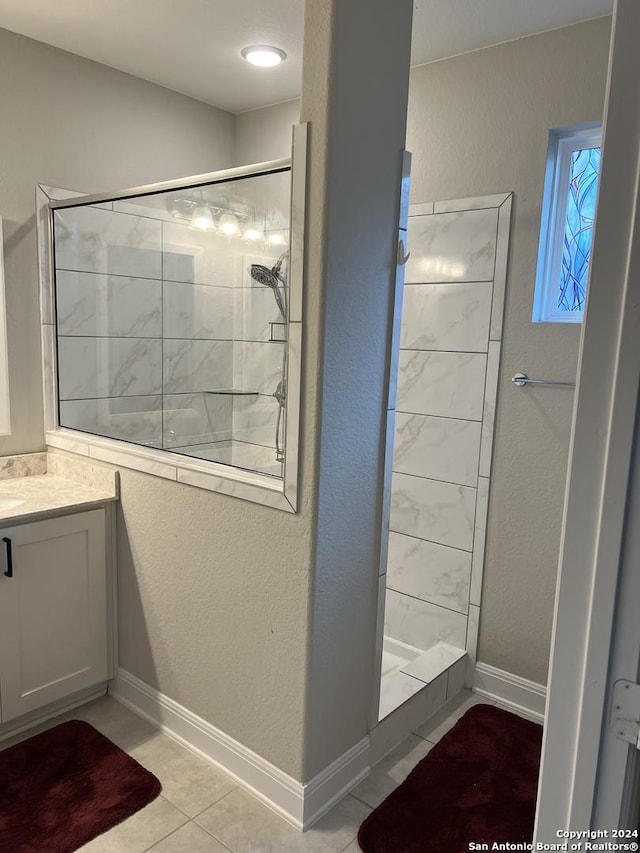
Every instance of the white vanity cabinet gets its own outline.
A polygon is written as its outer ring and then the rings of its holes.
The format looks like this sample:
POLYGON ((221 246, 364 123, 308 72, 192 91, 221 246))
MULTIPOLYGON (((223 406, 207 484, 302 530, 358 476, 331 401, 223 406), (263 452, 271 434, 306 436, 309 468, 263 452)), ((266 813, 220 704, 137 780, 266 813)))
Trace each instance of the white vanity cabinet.
POLYGON ((109 667, 108 651, 106 550, 105 543, 105 508, 0 528, 0 723, 4 723, 107 680, 109 667))

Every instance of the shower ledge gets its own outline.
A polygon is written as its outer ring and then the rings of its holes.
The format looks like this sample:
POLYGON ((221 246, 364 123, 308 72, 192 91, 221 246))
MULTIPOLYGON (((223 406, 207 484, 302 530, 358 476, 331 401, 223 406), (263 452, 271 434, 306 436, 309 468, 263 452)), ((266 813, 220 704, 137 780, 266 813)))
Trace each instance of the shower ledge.
MULTIPOLYGON (((422 652, 394 641, 385 637, 385 647, 393 654, 396 644, 399 649, 399 656, 403 654, 402 646, 406 649, 405 656, 409 660, 394 669, 386 672, 382 678, 380 695, 379 720, 384 719, 413 696, 428 687, 442 674, 449 671, 457 663, 466 657, 466 651, 442 642, 437 643, 427 651, 422 652)), ((451 698, 447 689, 447 700, 451 698)))

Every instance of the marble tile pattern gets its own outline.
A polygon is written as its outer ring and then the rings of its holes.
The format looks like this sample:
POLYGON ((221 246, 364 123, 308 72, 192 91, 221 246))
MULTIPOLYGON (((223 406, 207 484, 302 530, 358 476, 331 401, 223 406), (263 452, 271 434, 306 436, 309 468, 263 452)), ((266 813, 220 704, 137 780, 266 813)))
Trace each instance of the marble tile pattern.
POLYGON ((174 221, 162 223, 162 254, 163 276, 166 281, 187 282, 194 284, 234 287, 240 279, 242 259, 242 245, 211 232, 201 232, 190 230, 187 223, 174 221))
POLYGON ((162 283, 156 280, 59 270, 57 274, 57 314, 59 335, 68 336, 95 336, 149 338, 158 338, 162 336, 162 283))
POLYGON ((478 421, 482 419, 486 362, 488 356, 479 353, 435 352, 401 350, 399 362, 399 381, 396 407, 397 411, 478 421))
POLYGON ((111 397, 156 395, 162 393, 162 342, 156 339, 134 338, 122 338, 70 337, 58 336, 59 400, 68 400, 111 397))
POLYGON ((444 672, 449 670, 462 659, 467 656, 464 650, 439 641, 430 649, 412 661, 402 667, 402 672, 428 684, 444 672))
POLYGON ((163 398, 163 447, 171 449, 214 442, 229 441, 233 436, 233 425, 232 421, 233 397, 201 393, 192 394, 166 394, 163 398))
POLYGON ((73 457, 66 456, 56 452, 48 451, 46 455, 47 465, 47 473, 52 476, 118 496, 119 484, 119 474, 116 470, 87 462, 73 457))
POLYGON ((471 554, 465 551, 390 531, 387 573, 387 586, 395 591, 436 604, 464 614, 468 612, 471 569, 471 554))
POLYGON ((233 435, 236 440, 243 441, 274 448, 279 402, 271 395, 261 393, 258 397, 233 397, 233 435))
POLYGON ((388 589, 386 598, 385 615, 385 634, 417 647, 421 644, 428 650, 438 642, 443 642, 460 649, 465 649, 467 626, 467 617, 463 615, 424 601, 404 595, 388 589))
POLYGON ((114 484, 112 491, 105 491, 48 473, 41 475, 33 475, 0 481, 0 498, 9 498, 20 502, 17 506, 0 510, 0 523, 33 520, 45 517, 62 509, 87 509, 100 506, 117 499, 117 488, 114 484))
POLYGON ((170 340, 163 341, 162 362, 163 380, 162 389, 165 394, 190 393, 232 388, 233 383, 233 345, 232 341, 186 340, 170 340))
POLYGON ((233 340, 234 335, 234 291, 231 287, 211 286, 165 281, 163 285, 163 338, 192 339, 233 340))
POLYGON ((96 206, 65 208, 54 212, 54 233, 56 266, 57 270, 89 272, 160 280, 162 276, 161 223, 147 218, 105 210, 96 206))
POLYGON ((163 399, 161 395, 156 395, 61 401, 59 409, 59 421, 61 426, 108 437, 159 448, 162 444, 162 415, 163 399))
POLYGON ((256 392, 265 395, 272 395, 275 391, 282 376, 282 369, 284 344, 279 343, 240 341, 234 341, 233 348, 233 387, 256 392))
POLYGON ((404 306, 402 322, 401 348, 406 349, 441 351, 486 352, 489 336, 492 300, 492 282, 477 283, 435 284, 409 284, 404 286, 404 306))
POLYGON ((473 486, 477 484, 480 445, 481 425, 476 422, 398 412, 396 416, 393 467, 394 471, 461 485, 473 486))
POLYGON ((471 281, 493 281, 494 273, 498 217, 498 209, 491 208, 478 210, 441 213, 424 216, 410 216, 408 232, 411 255, 405 267, 405 282, 422 284, 430 282, 471 281))
POLYGON ((394 473, 392 482, 391 531, 408 534, 437 544, 446 545, 471 552, 473 543, 476 489, 398 473, 394 473))
MULTIPOLYGON (((478 622, 499 365, 508 253, 511 193, 410 206, 408 235, 411 258, 406 265, 396 407, 389 546, 386 566, 387 588, 385 627, 389 635, 425 650, 442 640, 463 649, 467 641, 467 619, 474 626, 468 636, 474 655, 478 622)), ((464 679, 466 664, 460 665, 456 683, 464 679)))
POLYGON ((0 457, 0 480, 7 480, 29 476, 46 474, 47 470, 47 453, 45 452, 25 454, 0 457))
MULTIPOLYGON (((279 408, 273 396, 283 374, 283 344, 270 343, 271 324, 282 320, 271 290, 256 282, 249 273, 252 262, 272 267, 283 252, 280 246, 260 246, 256 254, 253 246, 212 233, 200 233, 173 218, 160 206, 131 199, 121 202, 58 210, 53 213, 57 287, 55 317, 47 287, 47 269, 42 267, 43 321, 57 324, 58 347, 51 364, 57 359, 60 379, 60 419, 54 367, 46 372, 55 381, 48 392, 47 427, 55 431, 58 426, 154 448, 163 448, 210 460, 283 477, 283 466, 274 460, 275 428, 279 408), (208 390, 246 387, 262 392, 251 407, 244 398, 221 399, 203 394, 208 390)), ((156 460, 140 459, 139 467, 175 479, 177 469, 156 460)), ((95 444, 95 458, 120 451, 95 444)), ((296 415, 296 391, 289 395, 289 420, 296 415)), ((288 175, 282 182, 282 200, 288 207, 288 175)), ((45 214, 47 194, 40 190, 41 209, 45 214)))

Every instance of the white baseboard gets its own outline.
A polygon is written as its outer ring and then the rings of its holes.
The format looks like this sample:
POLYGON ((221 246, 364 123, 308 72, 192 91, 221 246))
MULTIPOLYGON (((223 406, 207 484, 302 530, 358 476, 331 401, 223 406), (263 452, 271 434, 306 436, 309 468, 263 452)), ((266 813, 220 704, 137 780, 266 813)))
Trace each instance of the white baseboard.
POLYGON ((502 705, 512 709, 516 712, 524 714, 539 722, 543 722, 546 702, 546 687, 484 663, 478 662, 475 667, 475 672, 473 689, 476 693, 496 700, 502 705))
POLYGON ((110 683, 109 692, 120 702, 147 719, 185 746, 221 768, 266 805, 299 830, 306 830, 336 802, 370 772, 369 759, 369 737, 365 738, 345 753, 306 784, 300 782, 212 725, 126 671, 119 668, 116 679, 110 683))

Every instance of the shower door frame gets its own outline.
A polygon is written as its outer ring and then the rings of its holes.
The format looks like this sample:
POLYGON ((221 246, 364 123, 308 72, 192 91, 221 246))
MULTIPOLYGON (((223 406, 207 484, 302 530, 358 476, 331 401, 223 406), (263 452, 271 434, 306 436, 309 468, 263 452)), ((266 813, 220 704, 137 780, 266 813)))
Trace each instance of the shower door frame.
POLYGON ((303 282, 308 125, 304 123, 293 127, 292 152, 291 157, 125 189, 88 195, 40 185, 36 189, 42 347, 45 438, 47 445, 175 481, 222 493, 292 513, 297 513, 298 502, 303 282), (160 193, 255 176, 291 170, 287 340, 286 357, 285 457, 283 478, 206 460, 200 460, 163 449, 152 449, 121 440, 99 436, 60 426, 58 416, 57 329, 55 311, 55 278, 53 232, 53 211, 160 193))

